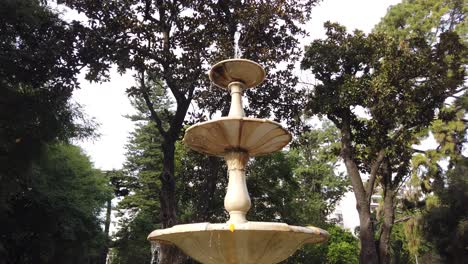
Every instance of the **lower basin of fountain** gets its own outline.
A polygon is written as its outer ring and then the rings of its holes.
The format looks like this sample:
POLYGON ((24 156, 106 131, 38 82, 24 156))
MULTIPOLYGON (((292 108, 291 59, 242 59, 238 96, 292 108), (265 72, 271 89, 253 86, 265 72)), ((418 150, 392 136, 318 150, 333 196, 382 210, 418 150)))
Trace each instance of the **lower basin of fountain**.
POLYGON ((148 240, 174 244, 178 247, 185 253, 200 262, 207 264, 235 264, 239 263, 246 264, 266 264, 277 263, 289 257, 301 246, 308 243, 320 243, 326 241, 329 236, 327 232, 319 228, 309 226, 307 227, 291 226, 283 223, 265 222, 246 222, 241 224, 221 223, 216 224, 208 223, 202 223, 178 225, 165 229, 155 230, 148 236, 148 240))

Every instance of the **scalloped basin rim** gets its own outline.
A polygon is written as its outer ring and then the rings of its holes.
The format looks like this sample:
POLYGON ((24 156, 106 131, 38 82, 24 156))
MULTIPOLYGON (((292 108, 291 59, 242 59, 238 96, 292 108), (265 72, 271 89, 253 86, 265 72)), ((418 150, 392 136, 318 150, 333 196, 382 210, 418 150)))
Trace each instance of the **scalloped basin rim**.
POLYGON ((263 119, 247 117, 222 117, 196 124, 188 128, 183 139, 184 144, 196 151, 209 155, 222 156, 226 153, 233 150, 236 151, 242 150, 248 152, 250 156, 259 156, 268 154, 279 150, 286 146, 292 139, 292 135, 277 122, 267 119, 263 119))

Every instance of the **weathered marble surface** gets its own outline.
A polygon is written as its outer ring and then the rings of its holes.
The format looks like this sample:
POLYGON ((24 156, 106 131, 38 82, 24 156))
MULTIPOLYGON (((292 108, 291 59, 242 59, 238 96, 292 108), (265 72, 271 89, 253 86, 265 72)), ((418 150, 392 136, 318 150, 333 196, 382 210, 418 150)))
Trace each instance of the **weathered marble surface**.
POLYGON ((194 150, 208 155, 223 156, 227 153, 237 150, 247 151, 250 157, 264 155, 280 150, 290 142, 292 137, 280 124, 270 120, 245 117, 222 117, 218 119, 196 124, 189 128, 186 132, 183 141, 186 145, 194 150))
POLYGON ((301 246, 306 243, 317 243, 324 242, 328 236, 327 232, 318 228, 312 227, 304 227, 292 226, 282 223, 258 222, 247 222, 242 224, 235 224, 232 226, 228 223, 215 224, 205 223, 178 225, 168 229, 156 230, 149 235, 148 239, 152 241, 166 242, 175 244, 188 255, 202 263, 209 264, 268 264, 277 263, 285 259, 291 255, 301 246), (229 229, 233 227, 233 232, 229 229))

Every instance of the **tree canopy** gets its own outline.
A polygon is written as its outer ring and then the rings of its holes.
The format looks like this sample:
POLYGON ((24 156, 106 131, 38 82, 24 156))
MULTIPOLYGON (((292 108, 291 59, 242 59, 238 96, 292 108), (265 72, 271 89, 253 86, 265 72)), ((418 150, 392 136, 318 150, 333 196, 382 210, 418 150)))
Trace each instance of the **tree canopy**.
POLYGON ((80 87, 76 77, 83 65, 80 54, 78 34, 79 26, 75 23, 66 22, 43 1, 7 1, 0 3, 0 222, 2 229, 0 240, 0 263, 98 263, 105 237, 101 229, 100 211, 106 199, 110 198, 105 177, 94 168, 88 157, 83 154, 79 148, 68 144, 72 139, 83 138, 93 135, 95 125, 83 116, 78 105, 71 102, 72 91, 80 87))
POLYGON ((101 227, 100 212, 105 202, 112 195, 106 179, 100 171, 94 169, 88 157, 76 146, 64 144, 50 144, 41 155, 41 157, 33 163, 31 180, 26 185, 22 192, 10 198, 9 203, 10 209, 1 216, 2 234, 0 248, 1 263, 97 263, 101 252, 105 237, 101 227))
POLYGON ((415 151, 411 146, 419 142, 418 134, 428 128, 447 98, 457 92, 464 79, 463 57, 466 51, 457 34, 447 31, 440 35, 440 41, 432 46, 422 36, 401 40, 387 36, 383 33, 373 33, 366 35, 359 31, 349 34, 343 26, 332 23, 325 23, 327 39, 312 41, 301 64, 304 69, 310 69, 319 83, 314 87, 309 96, 308 112, 325 116, 333 122, 341 132, 341 156, 345 163, 357 201, 357 208, 360 215, 361 261, 388 263, 389 259, 388 244, 394 219, 394 199, 404 179, 408 177, 412 155, 415 151), (376 185, 382 189, 384 202, 384 216, 379 233, 379 248, 375 247, 369 204, 376 185), (362 183, 362 174, 369 174, 367 184, 362 183))

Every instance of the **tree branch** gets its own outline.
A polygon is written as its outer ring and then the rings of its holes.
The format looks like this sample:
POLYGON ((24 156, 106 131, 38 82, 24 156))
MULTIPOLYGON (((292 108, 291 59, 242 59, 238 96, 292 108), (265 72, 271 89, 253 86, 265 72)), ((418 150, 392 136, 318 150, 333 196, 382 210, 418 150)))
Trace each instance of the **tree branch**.
POLYGON ((341 118, 343 121, 340 129, 341 131, 341 145, 342 143, 341 155, 344 161, 354 192, 357 201, 358 211, 363 209, 368 208, 369 205, 366 200, 366 193, 358 167, 353 157, 352 151, 351 136, 351 129, 349 120, 349 116, 341 118))
POLYGON ((460 92, 464 91, 468 89, 468 86, 465 86, 455 91, 454 94, 456 94, 460 92))
POLYGON ((385 156, 385 150, 383 149, 381 149, 378 153, 377 157, 374 163, 372 164, 371 169, 370 175, 366 192, 368 202, 370 203, 371 198, 374 188, 374 186, 377 174, 381 164, 385 156))
POLYGON ((149 96, 147 87, 146 86, 144 78, 146 78, 145 77, 143 69, 140 73, 141 74, 140 81, 140 90, 141 92, 147 107, 149 108, 151 118, 156 124, 157 129, 164 138, 167 137, 167 133, 164 129, 163 126, 162 121, 155 110, 152 102, 149 96))
POLYGON ((395 177, 394 176, 393 182, 390 178, 391 182, 391 188, 395 189, 393 190, 398 190, 404 183, 404 182, 410 173, 408 173, 407 167, 408 169, 409 160, 408 160, 401 162, 397 170, 395 177))
POLYGON ((401 223, 399 222, 404 222, 409 220, 414 217, 412 216, 405 216, 407 217, 403 217, 394 221, 394 224, 401 223))
POLYGON ((426 152, 427 151, 420 150, 413 148, 411 148, 412 151, 416 153, 418 153, 425 154, 426 152))
POLYGON ((403 177, 405 178, 402 178, 400 182, 396 188, 395 187, 395 192, 398 193, 401 188, 407 180, 411 175, 412 174, 408 174, 403 177))

